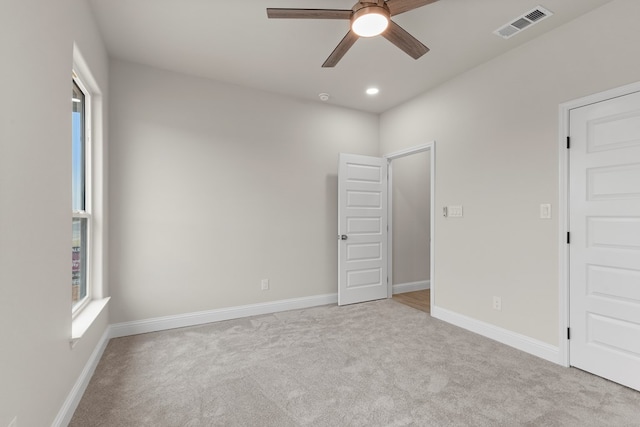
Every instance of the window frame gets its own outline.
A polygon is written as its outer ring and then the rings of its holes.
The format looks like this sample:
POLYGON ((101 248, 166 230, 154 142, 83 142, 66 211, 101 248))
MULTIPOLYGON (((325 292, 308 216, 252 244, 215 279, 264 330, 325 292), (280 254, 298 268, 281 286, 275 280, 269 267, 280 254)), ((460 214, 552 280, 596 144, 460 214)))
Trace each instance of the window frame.
POLYGON ((92 102, 93 100, 91 94, 78 71, 77 72, 75 64, 72 73, 72 82, 75 83, 84 96, 84 109, 83 114, 84 118, 83 129, 84 167, 84 210, 78 211, 72 209, 72 219, 85 219, 87 224, 86 229, 86 240, 84 257, 86 296, 74 304, 72 300, 72 318, 74 318, 93 300, 93 266, 94 262, 93 253, 93 231, 94 227, 93 222, 92 197, 93 193, 92 166, 93 153, 92 146, 92 123, 93 119, 92 102))
MULTIPOLYGON (((86 185, 85 194, 85 211, 80 214, 90 216, 90 230, 87 234, 87 295, 82 304, 77 304, 74 308, 72 300, 68 313, 71 325, 70 345, 73 349, 102 313, 110 300, 108 295, 107 254, 108 243, 106 209, 107 164, 106 117, 105 106, 106 102, 101 89, 87 62, 74 41, 73 50, 72 77, 78 78, 85 95, 85 104, 88 127, 85 131, 86 149, 85 161, 86 165, 85 178, 86 185)), ((102 73, 103 83, 106 84, 107 76, 102 73)), ((68 203, 73 210, 72 199, 68 203)))

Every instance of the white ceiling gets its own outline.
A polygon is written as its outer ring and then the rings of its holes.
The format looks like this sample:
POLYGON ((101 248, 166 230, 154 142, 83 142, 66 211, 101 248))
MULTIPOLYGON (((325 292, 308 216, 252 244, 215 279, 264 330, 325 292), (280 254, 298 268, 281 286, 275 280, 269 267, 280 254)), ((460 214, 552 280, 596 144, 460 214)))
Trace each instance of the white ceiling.
POLYGON ((349 21, 325 20, 267 19, 266 7, 351 9, 356 0, 90 0, 110 56, 156 67, 318 102, 318 94, 324 92, 331 94, 328 103, 374 113, 383 112, 459 74, 559 26, 612 0, 444 0, 395 16, 393 20, 432 50, 418 60, 414 60, 381 36, 358 40, 334 69, 320 67, 349 29, 349 21), (492 32, 539 5, 555 14, 506 41, 492 32), (378 86, 381 92, 374 97, 366 95, 364 91, 369 86, 378 86))

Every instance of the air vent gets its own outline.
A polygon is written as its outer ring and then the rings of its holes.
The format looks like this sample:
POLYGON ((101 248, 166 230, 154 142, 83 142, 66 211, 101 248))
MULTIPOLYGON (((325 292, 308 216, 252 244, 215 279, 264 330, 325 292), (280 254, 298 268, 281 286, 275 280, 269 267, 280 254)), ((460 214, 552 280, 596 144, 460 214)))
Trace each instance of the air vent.
POLYGON ((546 12, 539 9, 535 9, 535 10, 525 16, 525 17, 533 22, 535 22, 543 18, 547 17, 550 14, 547 10, 546 12))
POLYGON ((515 27, 520 30, 521 30, 532 24, 532 22, 524 18, 521 18, 516 21, 510 24, 511 26, 515 27))
POLYGON ((516 18, 506 25, 494 31, 493 33, 505 39, 507 39, 539 22, 552 15, 553 13, 546 9, 540 6, 516 18))

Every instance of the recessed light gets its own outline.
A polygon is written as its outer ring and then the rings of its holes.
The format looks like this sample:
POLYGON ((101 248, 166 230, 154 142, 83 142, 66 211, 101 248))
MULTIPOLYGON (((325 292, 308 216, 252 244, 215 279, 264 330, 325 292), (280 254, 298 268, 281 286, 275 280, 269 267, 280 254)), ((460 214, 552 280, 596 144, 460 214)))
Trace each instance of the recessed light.
POLYGON ((375 95, 379 93, 379 89, 375 87, 371 87, 366 89, 366 93, 369 95, 375 95))
POLYGON ((318 95, 321 101, 325 102, 329 100, 330 95, 327 93, 321 93, 318 95))

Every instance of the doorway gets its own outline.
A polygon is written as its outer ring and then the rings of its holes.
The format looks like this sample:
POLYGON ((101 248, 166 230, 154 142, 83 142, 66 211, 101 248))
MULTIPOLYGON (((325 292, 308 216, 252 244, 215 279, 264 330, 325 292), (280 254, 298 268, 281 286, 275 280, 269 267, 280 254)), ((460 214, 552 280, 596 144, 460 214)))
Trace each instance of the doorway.
MULTIPOLYGON (((393 179, 392 164, 398 159, 424 152, 429 152, 428 167, 429 183, 425 185, 429 191, 429 235, 428 239, 429 251, 418 261, 428 265, 428 280, 422 280, 422 287, 429 286, 429 306, 433 306, 435 298, 434 275, 434 212, 435 142, 430 142, 419 146, 387 155, 382 158, 351 154, 341 153, 339 159, 338 182, 338 305, 345 305, 392 297, 394 292, 393 283, 393 198, 392 191, 393 179)), ((401 291, 412 291, 411 286, 419 286, 414 283, 405 283, 401 291)))
POLYGON ((431 302, 434 294, 432 287, 433 269, 433 238, 434 152, 435 144, 432 142, 383 156, 389 161, 389 202, 389 215, 388 269, 389 281, 388 296, 404 304, 425 312, 430 313, 431 302))

